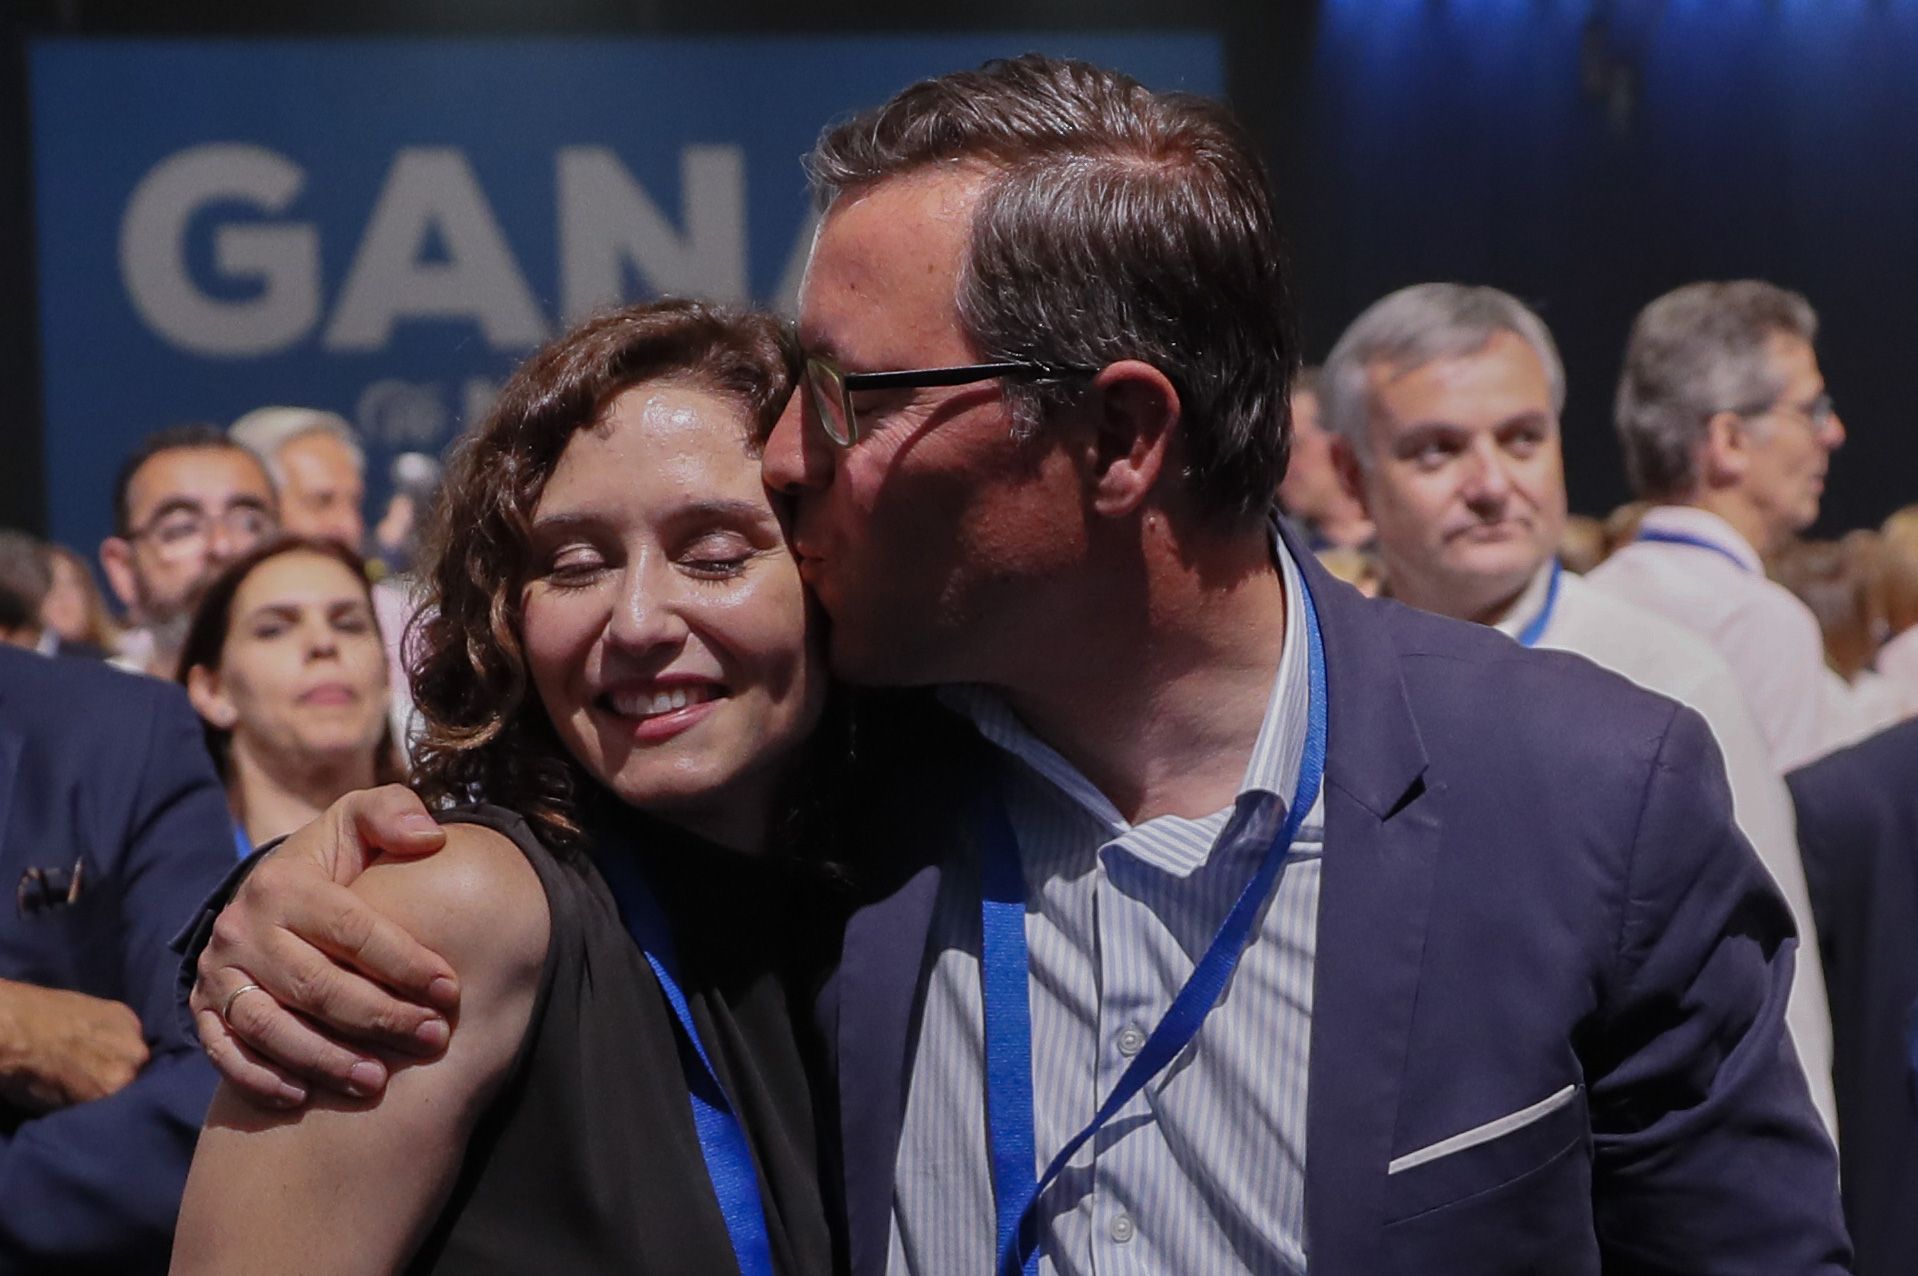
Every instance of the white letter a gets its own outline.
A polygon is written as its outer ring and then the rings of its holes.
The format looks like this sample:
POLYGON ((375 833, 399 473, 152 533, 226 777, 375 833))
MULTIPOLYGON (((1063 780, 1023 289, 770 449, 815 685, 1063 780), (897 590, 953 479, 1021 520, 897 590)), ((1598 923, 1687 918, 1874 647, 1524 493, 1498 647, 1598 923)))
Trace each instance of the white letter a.
POLYGON ((396 320, 407 318, 468 318, 477 324, 493 348, 530 348, 546 337, 544 321, 464 154, 452 148, 407 148, 397 155, 352 265, 323 343, 337 350, 377 350, 389 343, 396 320), (421 254, 429 233, 436 230, 446 250, 446 262, 422 261, 421 254))

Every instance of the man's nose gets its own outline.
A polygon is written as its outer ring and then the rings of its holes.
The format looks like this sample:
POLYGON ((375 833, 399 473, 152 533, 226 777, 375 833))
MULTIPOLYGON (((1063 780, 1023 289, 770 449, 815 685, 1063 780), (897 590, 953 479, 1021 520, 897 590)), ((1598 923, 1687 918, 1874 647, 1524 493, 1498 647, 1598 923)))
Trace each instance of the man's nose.
POLYGON ((762 454, 763 477, 766 485, 775 491, 789 495, 825 487, 831 480, 834 446, 825 436, 823 430, 807 420, 810 410, 806 388, 802 384, 792 394, 768 438, 762 454))
POLYGON ((251 548, 257 538, 235 531, 222 521, 215 519, 209 521, 207 533, 207 552, 210 559, 217 563, 225 563, 251 548))
POLYGON ((1500 504, 1510 495, 1511 482, 1502 459, 1490 448, 1476 448, 1468 455, 1464 462, 1467 467, 1464 490, 1465 500, 1474 506, 1500 504))
POLYGON ((1826 420, 1819 436, 1819 443, 1828 451, 1834 451, 1843 445, 1847 437, 1847 431, 1838 413, 1833 410, 1826 420))

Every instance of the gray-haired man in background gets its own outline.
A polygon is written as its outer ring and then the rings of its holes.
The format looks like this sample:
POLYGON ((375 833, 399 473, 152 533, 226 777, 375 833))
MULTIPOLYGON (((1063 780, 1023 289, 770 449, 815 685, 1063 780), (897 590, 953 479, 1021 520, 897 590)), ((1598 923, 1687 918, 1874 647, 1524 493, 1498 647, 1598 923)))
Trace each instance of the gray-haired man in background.
POLYGON ((1816 1101, 1829 1129, 1835 1124, 1831 1069, 1831 1026, 1814 924, 1788 796, 1731 671, 1706 642, 1673 622, 1600 591, 1562 568, 1555 555, 1568 511, 1559 431, 1565 372, 1544 321, 1515 298, 1495 289, 1434 282, 1402 289, 1375 303, 1348 327, 1327 359, 1321 383, 1325 418, 1346 483, 1375 523, 1393 597, 1424 609, 1493 626, 1531 647, 1568 650, 1698 711, 1707 721, 1725 758, 1737 820, 1791 905, 1801 938, 1788 1021, 1816 1101))
POLYGON ((365 455, 350 424, 335 413, 300 407, 262 407, 243 416, 230 427, 229 436, 258 456, 272 477, 280 495, 282 528, 289 533, 332 540, 359 554, 364 538, 365 455))
POLYGON ((1615 420, 1637 496, 1651 503, 1635 542, 1621 549, 1591 574, 1594 584, 1705 636, 1735 671, 1781 774, 1918 711, 1918 635, 1892 641, 1879 654, 1880 679, 1849 685, 1827 666, 1819 623, 1805 604, 1765 575, 1764 558, 1816 520, 1830 458, 1846 437, 1814 352, 1818 318, 1804 297, 1761 280, 1688 284, 1648 304, 1633 325, 1617 394, 1615 420))

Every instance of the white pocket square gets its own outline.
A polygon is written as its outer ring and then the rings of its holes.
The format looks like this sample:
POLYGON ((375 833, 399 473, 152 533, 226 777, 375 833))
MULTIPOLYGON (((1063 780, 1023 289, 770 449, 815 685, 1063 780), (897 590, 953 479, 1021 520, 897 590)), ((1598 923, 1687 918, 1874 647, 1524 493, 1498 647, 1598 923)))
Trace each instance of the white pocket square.
POLYGON ((1396 1158, 1387 1165, 1388 1175, 1396 1174, 1496 1139, 1540 1120, 1570 1102, 1576 1096, 1578 1085, 1570 1084, 1539 1102, 1396 1158))

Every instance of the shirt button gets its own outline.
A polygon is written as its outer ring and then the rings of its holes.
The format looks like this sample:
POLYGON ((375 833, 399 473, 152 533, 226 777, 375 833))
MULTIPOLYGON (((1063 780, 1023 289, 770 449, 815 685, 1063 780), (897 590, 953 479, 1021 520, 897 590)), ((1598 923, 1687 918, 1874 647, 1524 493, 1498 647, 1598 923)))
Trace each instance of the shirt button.
POLYGON ((1129 1025, 1119 1033, 1116 1042, 1119 1052, 1126 1057, 1132 1057, 1140 1051, 1146 1040, 1146 1034, 1136 1026, 1129 1025))
POLYGON ((1110 1235, 1115 1242, 1122 1244, 1129 1242, 1135 1236, 1135 1226, 1129 1215, 1122 1213, 1114 1217, 1110 1226, 1110 1235))

